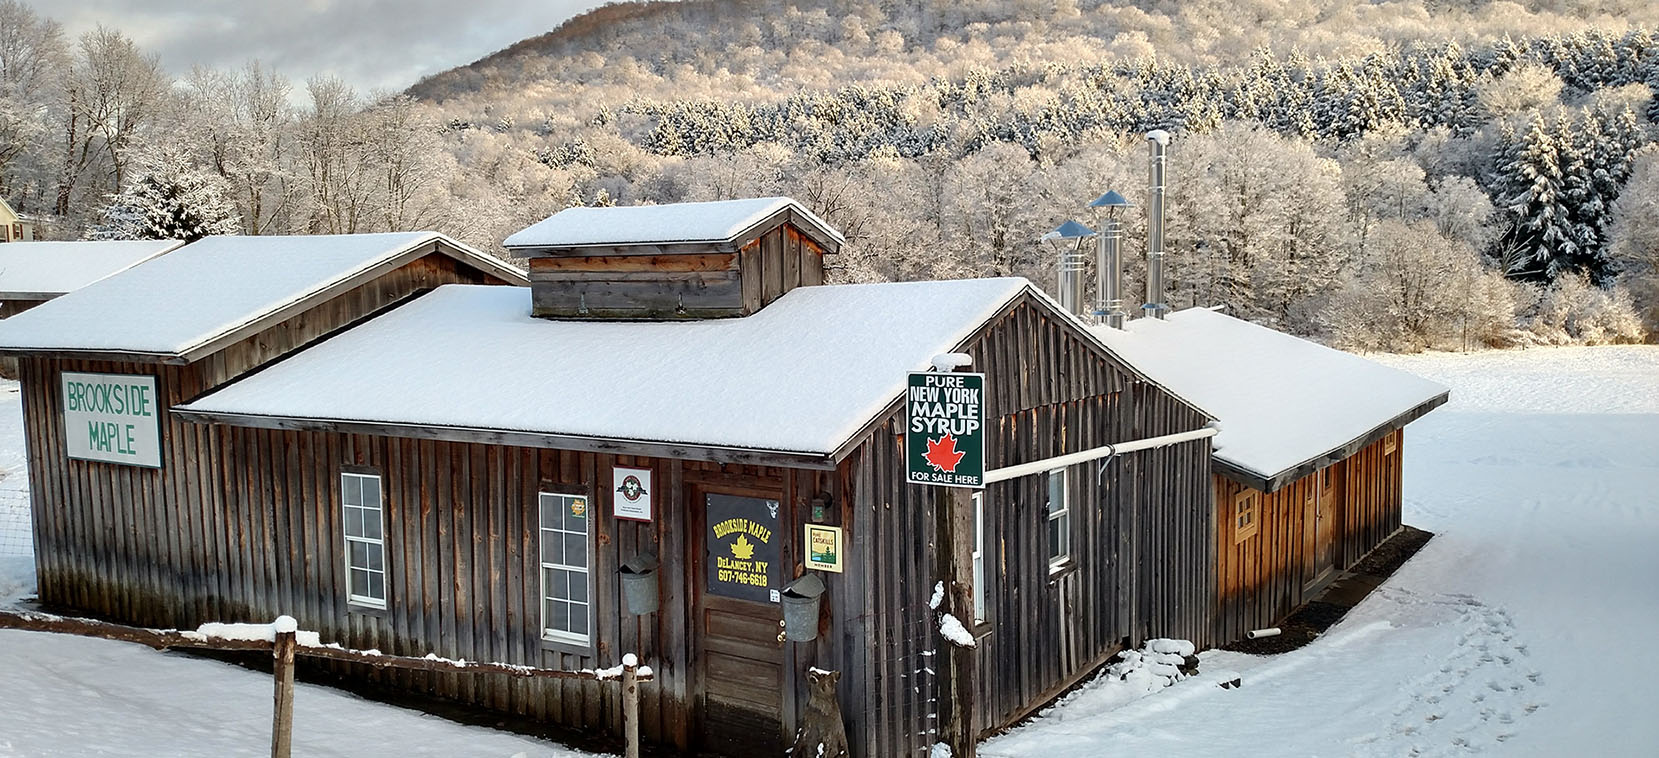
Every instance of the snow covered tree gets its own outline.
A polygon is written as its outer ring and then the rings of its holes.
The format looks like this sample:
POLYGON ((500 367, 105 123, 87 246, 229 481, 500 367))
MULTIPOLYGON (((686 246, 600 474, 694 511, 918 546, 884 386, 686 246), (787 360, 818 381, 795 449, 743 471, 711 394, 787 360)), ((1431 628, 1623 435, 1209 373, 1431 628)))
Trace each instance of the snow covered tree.
POLYGON ((1649 148, 1636 156, 1632 163, 1630 178, 1613 210, 1610 237, 1611 254, 1618 268, 1618 283, 1629 291, 1635 308, 1650 331, 1659 332, 1659 224, 1654 223, 1659 217, 1659 149, 1649 148))
POLYGON ((171 239, 193 241, 206 236, 239 234, 240 220, 233 205, 225 196, 226 184, 216 173, 194 166, 179 149, 163 146, 139 157, 127 185, 102 211, 102 220, 95 228, 92 237, 100 239, 171 239))

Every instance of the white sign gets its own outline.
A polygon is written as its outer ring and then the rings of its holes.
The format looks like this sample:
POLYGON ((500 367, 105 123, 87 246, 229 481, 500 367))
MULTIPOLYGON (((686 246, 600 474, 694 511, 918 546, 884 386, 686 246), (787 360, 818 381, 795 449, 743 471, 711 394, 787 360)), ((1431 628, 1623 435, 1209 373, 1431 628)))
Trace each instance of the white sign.
POLYGON ((621 519, 645 521, 652 521, 652 499, 653 495, 652 470, 646 469, 615 467, 613 471, 613 488, 612 497, 615 517, 621 519))
POLYGON ((65 430, 69 458, 157 468, 161 467, 159 428, 160 401, 154 376, 95 374, 64 372, 61 377, 65 430))

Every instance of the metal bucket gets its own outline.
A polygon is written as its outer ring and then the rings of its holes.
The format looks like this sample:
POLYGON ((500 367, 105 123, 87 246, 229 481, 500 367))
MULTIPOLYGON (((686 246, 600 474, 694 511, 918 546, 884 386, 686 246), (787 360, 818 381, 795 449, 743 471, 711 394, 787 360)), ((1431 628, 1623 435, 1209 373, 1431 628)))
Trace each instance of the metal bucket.
POLYGON ((619 570, 624 598, 629 612, 634 615, 643 615, 656 612, 659 606, 658 586, 656 574, 656 560, 647 556, 641 556, 624 563, 619 570))
POLYGON ((806 574, 792 583, 781 592, 781 601, 786 639, 796 642, 805 642, 817 639, 822 596, 826 588, 817 574, 806 574))

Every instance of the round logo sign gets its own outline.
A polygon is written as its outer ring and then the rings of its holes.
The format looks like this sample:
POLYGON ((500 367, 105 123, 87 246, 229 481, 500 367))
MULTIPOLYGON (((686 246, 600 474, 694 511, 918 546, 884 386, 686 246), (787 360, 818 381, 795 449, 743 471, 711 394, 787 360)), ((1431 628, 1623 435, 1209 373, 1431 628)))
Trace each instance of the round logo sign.
POLYGON ((620 486, 617 491, 629 502, 636 502, 647 493, 638 477, 630 474, 624 478, 621 488, 620 486))

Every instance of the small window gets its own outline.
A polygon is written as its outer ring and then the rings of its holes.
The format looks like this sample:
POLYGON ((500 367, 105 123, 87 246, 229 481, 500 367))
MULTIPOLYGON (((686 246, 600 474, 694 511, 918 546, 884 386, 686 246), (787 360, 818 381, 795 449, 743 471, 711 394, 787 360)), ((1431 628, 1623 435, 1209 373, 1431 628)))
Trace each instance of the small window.
POLYGON ((987 592, 984 557, 985 553, 984 492, 976 492, 972 495, 974 530, 974 539, 972 557, 972 587, 975 624, 982 623, 987 620, 986 604, 987 592))
POLYGON ((1048 492, 1047 513, 1049 529, 1049 562, 1051 570, 1057 569, 1065 565, 1070 559, 1069 478, 1068 469, 1052 469, 1048 474, 1048 492))
POLYGON ((1235 542, 1241 542, 1257 534, 1259 527, 1258 501, 1257 492, 1252 490, 1246 490, 1235 497, 1235 509, 1234 513, 1235 527, 1235 542))
POLYGON ((587 645, 590 640, 591 605, 589 531, 590 515, 588 498, 584 496, 544 492, 539 495, 540 517, 540 550, 542 601, 542 635, 544 639, 587 645))
POLYGON ((348 585, 348 603, 382 609, 387 605, 381 477, 372 474, 342 473, 342 497, 348 585))

